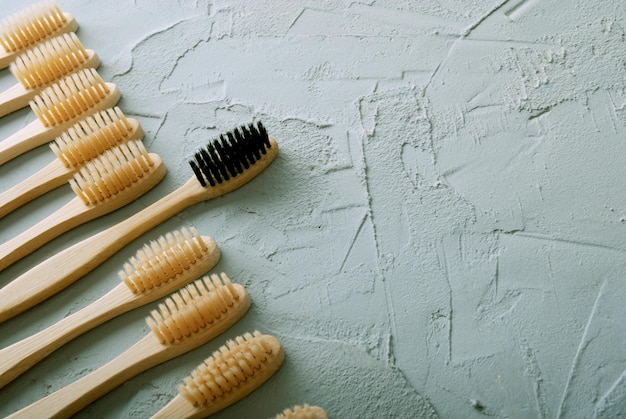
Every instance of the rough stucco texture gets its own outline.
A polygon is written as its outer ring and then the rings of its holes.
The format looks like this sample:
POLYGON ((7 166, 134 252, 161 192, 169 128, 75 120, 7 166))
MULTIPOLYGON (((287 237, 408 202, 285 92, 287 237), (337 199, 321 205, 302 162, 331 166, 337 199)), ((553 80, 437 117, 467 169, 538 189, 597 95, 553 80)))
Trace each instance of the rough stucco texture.
MULTIPOLYGON (((269 417, 294 404, 309 403, 324 407, 332 418, 502 417, 611 418, 626 416, 626 10, 623 0, 329 1, 182 1, 115 0, 106 2, 63 0, 60 6, 77 17, 81 41, 101 55, 100 74, 122 90, 121 110, 143 124, 147 149, 161 155, 169 170, 165 181, 130 206, 72 231, 0 274, 3 284, 68 245, 118 222, 180 186, 191 174, 186 160, 211 138, 242 123, 261 119, 281 146, 278 160, 253 183, 219 200, 194 206, 129 245, 96 270, 54 298, 0 326, 2 347, 40 330, 89 303, 118 283, 116 272, 141 244, 185 225, 216 239, 224 254, 215 272, 224 271, 248 288, 254 305, 245 318, 218 340, 132 379, 80 413, 78 417, 149 417, 174 396, 181 379, 228 338, 257 328, 282 340, 287 358, 283 369, 259 391, 215 417, 269 417)), ((143 318, 155 305, 126 314, 67 344, 0 392, 0 415, 11 413, 102 365, 148 332, 143 318)), ((56 191, 0 221, 0 240, 7 240, 73 197, 69 188, 56 191)), ((0 167, 0 183, 5 190, 51 159, 45 146, 0 167)), ((29 109, 2 118, 2 139, 34 119, 29 109)), ((24 6, 0 0, 6 16, 24 6)), ((4 70, 0 83, 8 87, 12 75, 4 70)))

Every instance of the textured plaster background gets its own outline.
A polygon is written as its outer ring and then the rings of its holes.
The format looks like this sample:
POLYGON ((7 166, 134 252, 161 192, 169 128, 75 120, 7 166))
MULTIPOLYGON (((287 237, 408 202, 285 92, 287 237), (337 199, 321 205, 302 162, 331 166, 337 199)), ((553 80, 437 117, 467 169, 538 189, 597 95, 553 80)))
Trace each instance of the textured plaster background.
MULTIPOLYGON (((175 396, 179 382, 226 339, 256 329, 279 337, 288 356, 282 370, 261 389, 216 417, 269 417, 287 407, 304 402, 323 406, 332 418, 503 417, 612 418, 626 415, 626 10, 623 0, 336 1, 237 1, 59 0, 63 9, 77 16, 81 42, 101 55, 100 74, 122 90, 121 110, 142 123, 148 149, 161 155, 169 169, 164 182, 129 206, 68 233, 0 274, 1 286, 58 251, 129 216, 177 188, 192 175, 187 162, 195 150, 220 133, 252 120, 262 120, 281 147, 278 160, 254 182, 223 198, 195 206, 136 240, 86 277, 53 298, 0 327, 0 343, 3 347, 42 329, 99 297, 118 283, 117 270, 144 242, 187 225, 215 238, 224 253, 214 272, 224 271, 248 288, 254 304, 247 316, 216 341, 132 379, 83 411, 78 417, 148 417, 175 396)), ((111 359, 149 331, 143 320, 155 304, 122 316, 73 341, 0 391, 0 414, 8 414, 69 383, 111 359)), ((0 221, 0 241, 12 237, 74 197, 70 188, 64 186, 0 221)), ((53 159, 44 146, 0 167, 0 185, 6 189, 53 159)), ((2 139, 34 119, 25 109, 0 120, 2 139)), ((26 6, 20 2, 0 0, 2 18, 26 6)), ((2 90, 15 82, 9 71, 0 72, 2 90)))

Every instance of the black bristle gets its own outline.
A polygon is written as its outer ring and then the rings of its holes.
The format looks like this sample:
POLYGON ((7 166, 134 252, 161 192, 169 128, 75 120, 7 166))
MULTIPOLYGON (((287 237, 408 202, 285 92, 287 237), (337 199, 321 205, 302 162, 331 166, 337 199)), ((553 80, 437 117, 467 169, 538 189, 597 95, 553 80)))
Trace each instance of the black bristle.
POLYGON ((220 165, 215 166, 216 179, 219 175, 224 181, 231 179, 228 172, 227 167, 229 163, 228 159, 224 159, 223 156, 225 154, 221 153, 221 154, 217 152, 216 147, 219 143, 219 141, 215 141, 215 142, 207 146, 207 150, 211 157, 213 161, 220 161, 223 163, 220 165))
POLYGON ((245 150, 242 141, 241 137, 239 134, 239 130, 234 130, 228 133, 228 138, 229 138, 234 150, 238 150, 236 152, 239 158, 237 160, 244 170, 248 169, 251 166, 248 164, 248 160, 245 154, 245 150))
POLYGON ((271 146, 267 132, 262 123, 258 122, 256 126, 252 124, 239 127, 215 139, 208 145, 195 153, 194 160, 189 162, 195 175, 203 187, 219 184, 242 173, 261 158, 271 146))
POLYGON ((192 161, 189 161, 191 167, 195 175, 199 181, 202 186, 205 187, 207 186, 206 181, 205 181, 201 171, 195 161, 191 160, 192 161))
POLYGON ((269 137, 265 128, 263 124, 259 121, 257 125, 258 134, 261 141, 265 146, 262 150, 263 155, 264 154, 266 153, 266 149, 270 147, 269 137))
MULTIPOLYGON (((214 143, 217 152, 219 156, 226 155, 225 144, 227 144, 228 138, 223 135, 221 135, 219 140, 214 143)), ((233 163, 231 159, 227 159, 223 162, 227 171, 231 177, 237 176, 236 175, 241 172, 233 163)))
POLYGON ((201 149, 196 153, 195 157, 200 169, 203 173, 204 177, 208 182, 210 186, 215 186, 215 182, 214 178, 213 167, 210 163, 212 161, 211 157, 205 149, 201 149))

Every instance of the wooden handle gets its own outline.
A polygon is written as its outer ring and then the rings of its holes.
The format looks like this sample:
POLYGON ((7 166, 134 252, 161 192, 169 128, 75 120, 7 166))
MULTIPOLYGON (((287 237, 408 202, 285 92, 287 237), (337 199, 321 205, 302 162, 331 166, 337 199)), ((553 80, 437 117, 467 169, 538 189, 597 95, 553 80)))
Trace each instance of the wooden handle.
POLYGON ((109 198, 95 205, 85 205, 79 197, 74 198, 67 204, 45 219, 16 237, 0 245, 0 271, 20 259, 26 256, 53 239, 79 225, 120 208, 137 199, 160 182, 165 174, 165 168, 159 156, 155 154, 150 154, 155 166, 151 172, 143 176, 140 180, 109 198))
POLYGON ((203 188, 194 176, 177 190, 124 221, 70 247, 41 263, 14 280, 0 290, 0 323, 20 313, 60 291, 95 268, 124 246, 142 234, 196 203, 223 195, 237 189, 257 176, 274 160, 278 152, 278 147, 274 139, 270 138, 272 146, 263 157, 243 173, 230 180, 216 186, 203 188))
POLYGON ((20 234, 0 245, 0 271, 11 265, 13 263, 31 253, 46 243, 67 231, 95 217, 98 206, 86 206, 80 198, 76 197, 46 218, 20 234))
POLYGON ((240 299, 230 307, 227 313, 201 328, 196 332, 172 343, 162 345, 154 333, 150 333, 123 353, 97 370, 48 396, 13 414, 9 418, 69 417, 129 379, 146 370, 198 347, 206 343, 227 330, 246 313, 250 305, 250 298, 244 287, 239 284, 233 284, 240 299))
POLYGON ((197 202, 202 200, 205 191, 194 178, 177 190, 124 221, 105 230, 66 249, 36 266, 11 282, 0 290, 0 323, 20 313, 60 291, 98 266, 135 238, 197 202))
POLYGON ((89 330, 126 311, 129 302, 137 299, 136 295, 131 292, 124 283, 119 285, 99 299, 81 310, 61 320, 55 324, 42 331, 0 350, 0 389, 35 364, 66 343, 89 330))
POLYGON ((170 419, 174 418, 179 419, 200 419, 207 416, 204 412, 203 406, 195 406, 191 403, 183 396, 178 394, 160 410, 149 418, 152 419, 170 419))
POLYGON ((40 90, 25 89, 22 85, 18 83, 1 93, 0 94, 0 117, 4 116, 15 111, 28 106, 30 101, 40 90))
POLYGON ((42 359, 69 341, 103 323, 124 313, 169 295, 198 278, 215 266, 220 256, 220 250, 215 241, 208 236, 201 237, 208 248, 202 259, 198 260, 181 274, 147 290, 136 294, 131 291, 125 283, 120 284, 93 303, 42 331, 10 346, 0 351, 0 389, 42 359))
MULTIPOLYGON (((201 404, 195 405, 180 394, 178 395, 159 411, 150 419, 167 419, 172 418, 183 419, 202 418, 207 417, 232 405, 245 397, 258 388, 276 373, 281 367, 284 361, 285 354, 281 344, 277 339, 270 335, 265 335, 261 337, 271 352, 266 352, 267 358, 258 369, 255 369, 253 375, 245 374, 245 380, 235 379, 238 384, 228 383, 232 386, 230 391, 225 391, 219 396, 212 400, 209 396, 205 404, 201 404)), ((203 377, 203 373, 196 370, 191 374, 197 376, 203 377)), ((213 381, 210 377, 206 377, 207 381, 213 381)))
MULTIPOLYGON (((0 94, 0 117, 4 116, 25 107, 29 106, 30 101, 45 88, 54 82, 51 82, 44 85, 27 89, 22 84, 18 83, 1 93, 0 94)), ((71 71, 75 72, 85 68, 98 68, 100 61, 95 51, 90 49, 86 49, 87 58, 71 71)))
POLYGON ((14 134, 0 142, 0 164, 3 164, 12 159, 26 152, 50 141, 63 132, 63 130, 58 130, 59 126, 46 128, 39 119, 36 119, 14 134))
MULTIPOLYGON (((58 28, 51 34, 45 38, 49 38, 60 35, 65 33, 74 32, 78 29, 78 24, 74 17, 71 14, 65 12, 63 13, 66 20, 65 24, 58 28)), ((14 52, 7 52, 0 48, 0 69, 3 69, 9 67, 12 61, 19 55, 24 52, 24 49, 19 50, 14 52)))
POLYGON ((0 218, 1 218, 18 208, 36 198, 66 183, 72 176, 76 170, 73 168, 68 168, 58 159, 56 159, 45 167, 17 185, 0 194, 0 218))
POLYGON ((96 104, 83 112, 75 118, 70 119, 62 123, 53 126, 45 127, 39 119, 33 121, 25 127, 4 140, 0 142, 0 165, 16 157, 44 144, 51 141, 73 125, 78 120, 84 118, 102 110, 115 106, 121 97, 121 93, 115 84, 110 83, 106 83, 110 92, 96 104))
POLYGON ((129 379, 150 368, 178 355, 177 345, 161 345, 153 333, 149 334, 123 353, 98 369, 61 389, 9 416, 6 418, 64 418, 69 417, 129 379))

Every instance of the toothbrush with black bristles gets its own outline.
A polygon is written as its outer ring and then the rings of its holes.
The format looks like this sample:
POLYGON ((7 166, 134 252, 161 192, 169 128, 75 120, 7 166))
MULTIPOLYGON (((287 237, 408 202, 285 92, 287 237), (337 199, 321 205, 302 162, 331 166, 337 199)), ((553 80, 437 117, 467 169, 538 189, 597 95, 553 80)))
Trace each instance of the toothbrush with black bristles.
POLYGON ((198 151, 190 164, 195 175, 179 188, 153 204, 121 222, 52 256, 15 279, 0 290, 0 323, 24 311, 58 292, 86 274, 102 263, 124 246, 134 239, 194 204, 221 196, 239 188, 254 178, 273 162, 278 152, 278 146, 274 139, 269 137, 262 122, 237 128, 212 141, 207 147, 198 151))

